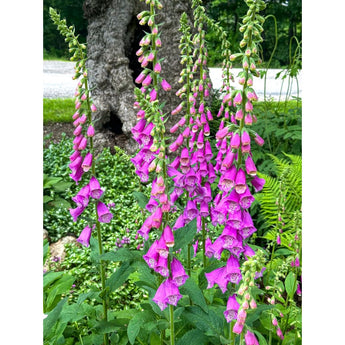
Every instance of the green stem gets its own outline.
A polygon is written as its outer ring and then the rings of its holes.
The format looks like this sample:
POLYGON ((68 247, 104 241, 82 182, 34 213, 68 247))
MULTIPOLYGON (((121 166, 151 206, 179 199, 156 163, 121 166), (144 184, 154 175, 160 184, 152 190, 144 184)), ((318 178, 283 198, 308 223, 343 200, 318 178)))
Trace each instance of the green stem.
POLYGON ((206 237, 205 220, 204 216, 203 218, 202 216, 202 240, 203 258, 203 265, 204 269, 206 268, 207 264, 206 257, 205 252, 206 254, 206 249, 205 245, 206 237))
POLYGON ((169 305, 170 317, 170 345, 174 345, 175 343, 174 326, 174 309, 173 305, 169 305))

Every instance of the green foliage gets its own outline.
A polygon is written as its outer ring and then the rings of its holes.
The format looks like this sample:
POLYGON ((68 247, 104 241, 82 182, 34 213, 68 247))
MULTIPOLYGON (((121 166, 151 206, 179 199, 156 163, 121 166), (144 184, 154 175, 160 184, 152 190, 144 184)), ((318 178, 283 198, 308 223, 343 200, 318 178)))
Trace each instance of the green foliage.
POLYGON ((52 22, 49 15, 49 8, 51 7, 59 9, 62 17, 65 17, 74 24, 79 34, 79 39, 82 43, 86 41, 87 31, 87 21, 85 17, 84 19, 82 6, 84 1, 80 0, 69 1, 65 0, 43 0, 43 39, 44 57, 55 58, 59 59, 63 58, 69 60, 68 46, 57 30, 55 25, 52 22))
POLYGON ((64 123, 69 122, 73 122, 72 115, 74 114, 70 113, 73 111, 75 105, 73 99, 63 99, 60 98, 56 99, 43 99, 43 120, 44 124, 54 122, 60 122, 64 123))

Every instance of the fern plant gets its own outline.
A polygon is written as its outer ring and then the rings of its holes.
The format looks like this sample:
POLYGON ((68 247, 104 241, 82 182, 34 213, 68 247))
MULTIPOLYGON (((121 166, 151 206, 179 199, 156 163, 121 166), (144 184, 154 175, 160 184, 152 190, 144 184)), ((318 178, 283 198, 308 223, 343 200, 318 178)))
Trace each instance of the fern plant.
POLYGON ((269 241, 273 241, 277 239, 277 233, 280 237, 281 245, 290 248, 297 230, 300 226, 301 221, 302 191, 302 160, 301 156, 285 154, 286 158, 281 158, 268 154, 273 161, 277 177, 273 177, 261 173, 258 174, 260 178, 264 178, 266 182, 262 192, 256 197, 261 207, 261 213, 264 218, 264 229, 268 229, 263 237, 269 241))

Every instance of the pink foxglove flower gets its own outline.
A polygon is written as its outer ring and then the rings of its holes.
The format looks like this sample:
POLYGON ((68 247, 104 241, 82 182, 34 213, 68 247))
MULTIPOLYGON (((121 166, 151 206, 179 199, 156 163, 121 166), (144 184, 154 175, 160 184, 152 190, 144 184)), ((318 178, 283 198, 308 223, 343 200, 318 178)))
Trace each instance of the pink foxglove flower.
POLYGON ((89 185, 85 185, 87 186, 82 187, 76 196, 72 197, 72 200, 77 203, 77 206, 87 207, 89 201, 90 191, 89 185))
POLYGON ((80 235, 77 239, 77 242, 81 243, 84 246, 89 247, 90 243, 89 244, 90 240, 92 231, 92 228, 90 226, 86 226, 82 231, 80 235))
POLYGON ((168 225, 164 228, 163 233, 163 237, 166 243, 167 247, 169 247, 169 248, 174 246, 174 236, 170 226, 168 225))
POLYGON ((93 104, 92 103, 91 107, 90 107, 92 112, 96 112, 97 111, 97 107, 93 104))
POLYGON ((225 319, 226 319, 228 323, 232 321, 237 319, 237 315, 240 305, 237 301, 236 299, 236 295, 234 294, 230 296, 229 297, 227 304, 226 309, 224 312, 225 319))
POLYGON ((245 336, 245 341, 246 345, 259 345, 259 343, 257 339, 253 333, 248 330, 247 331, 247 332, 245 336))
POLYGON ((100 202, 98 202, 97 207, 98 221, 102 223, 109 223, 113 217, 112 212, 111 214, 108 208, 104 203, 100 202))
POLYGON ((93 176, 92 176, 89 183, 90 189, 90 196, 95 199, 99 199, 102 195, 103 194, 103 190, 101 189, 100 184, 97 179, 93 176))
POLYGON ((69 209, 69 211, 72 217, 74 222, 76 222, 78 217, 79 217, 84 210, 85 208, 82 206, 78 206, 77 208, 73 209, 69 209))
POLYGON ((251 180, 251 183, 255 190, 257 192, 262 190, 265 183, 265 180, 262 178, 260 178, 256 176, 255 175, 254 179, 251 180))
POLYGON ((88 129, 87 130, 87 136, 89 137, 93 137, 95 135, 95 131, 93 125, 89 125, 88 129))
POLYGON ((189 277, 186 273, 183 266, 179 260, 174 257, 171 263, 171 267, 172 281, 178 286, 180 286, 184 284, 185 282, 189 277))
POLYGON ((164 79, 163 79, 161 83, 162 88, 166 91, 172 90, 171 89, 171 87, 169 83, 164 79))
POLYGON ((92 155, 89 151, 85 157, 82 164, 82 168, 84 171, 85 172, 89 171, 92 166, 92 155))

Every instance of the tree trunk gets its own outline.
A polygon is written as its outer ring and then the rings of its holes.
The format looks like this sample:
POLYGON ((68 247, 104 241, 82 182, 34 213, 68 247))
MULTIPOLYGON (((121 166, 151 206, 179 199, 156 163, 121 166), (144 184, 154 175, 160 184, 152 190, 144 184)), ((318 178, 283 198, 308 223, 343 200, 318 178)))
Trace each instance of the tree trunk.
MULTIPOLYGON (((138 0, 86 0, 84 4, 84 12, 88 22, 88 34, 87 38, 88 50, 88 74, 94 102, 98 109, 94 118, 96 128, 108 126, 116 133, 123 133, 130 137, 130 131, 136 122, 136 112, 133 108, 134 98, 135 79, 141 71, 141 67, 137 60, 136 52, 139 48, 139 42, 144 34, 144 30, 148 31, 149 27, 140 26, 136 17, 139 12, 148 9, 148 5, 138 0)), ((160 95, 161 101, 166 101, 165 112, 169 112, 179 104, 181 100, 174 94, 182 86, 178 83, 179 75, 181 70, 179 49, 178 48, 180 39, 179 24, 181 13, 186 12, 191 19, 192 17, 191 0, 161 0, 164 9, 158 11, 157 22, 163 24, 159 28, 161 34, 162 46, 158 52, 158 58, 165 58, 162 62, 162 77, 166 79, 172 87, 171 91, 160 95)), ((136 148, 135 144, 127 149, 133 152, 136 148)))

